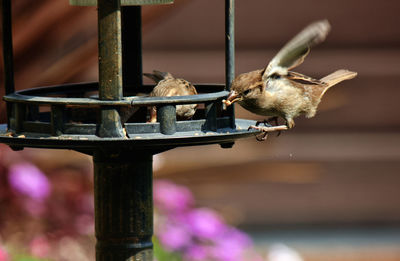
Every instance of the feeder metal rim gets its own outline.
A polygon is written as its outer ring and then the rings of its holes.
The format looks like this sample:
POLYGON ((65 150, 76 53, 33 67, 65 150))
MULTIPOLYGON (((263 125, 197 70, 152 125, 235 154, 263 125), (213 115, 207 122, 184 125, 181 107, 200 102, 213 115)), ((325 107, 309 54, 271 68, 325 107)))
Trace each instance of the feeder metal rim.
POLYGON ((156 97, 141 97, 137 96, 131 97, 126 97, 131 99, 131 105, 134 106, 152 105, 167 104, 190 104, 195 103, 212 102, 219 99, 222 99, 228 96, 229 92, 227 91, 221 91, 219 92, 193 95, 183 96, 156 97))
POLYGON ((130 106, 130 100, 122 99, 124 100, 117 100, 113 101, 109 100, 101 100, 90 98, 72 98, 50 97, 44 97, 23 95, 18 93, 15 93, 4 96, 3 99, 7 102, 22 103, 44 105, 73 105, 80 106, 78 105, 85 106, 83 105, 90 106, 130 106))
MULTIPOLYGON (((121 6, 132 6, 151 5, 172 4, 173 4, 175 0, 121 0, 121 6)), ((97 0, 71 0, 69 1, 70 5, 79 6, 97 6, 97 0)))
POLYGON ((69 83, 58 85, 44 86, 24 89, 14 92, 22 95, 33 96, 38 96, 54 94, 62 94, 79 93, 93 91, 98 91, 99 83, 97 82, 86 82, 82 83, 69 83))
MULTIPOLYGON (((183 96, 155 97, 129 96, 119 100, 101 100, 93 98, 74 98, 52 97, 33 96, 22 94, 30 91, 20 91, 4 96, 3 99, 7 102, 36 104, 43 105, 64 105, 87 106, 144 106, 164 104, 187 104, 211 102, 225 98, 229 93, 226 91, 222 91, 211 93, 193 95, 183 96)), ((40 91, 45 91, 47 87, 42 87, 40 91)), ((51 87, 54 92, 56 87, 51 87)))
MULTIPOLYGON (((62 94, 79 93, 91 91, 98 91, 99 83, 97 82, 84 82, 80 83, 67 83, 59 85, 44 86, 24 89, 14 92, 19 94, 31 96, 40 96, 54 94, 62 94)), ((193 83, 197 90, 208 92, 212 92, 216 88, 220 90, 225 90, 225 84, 215 83, 193 83)), ((149 92, 156 86, 153 84, 145 84, 141 87, 143 87, 143 92, 149 92)))

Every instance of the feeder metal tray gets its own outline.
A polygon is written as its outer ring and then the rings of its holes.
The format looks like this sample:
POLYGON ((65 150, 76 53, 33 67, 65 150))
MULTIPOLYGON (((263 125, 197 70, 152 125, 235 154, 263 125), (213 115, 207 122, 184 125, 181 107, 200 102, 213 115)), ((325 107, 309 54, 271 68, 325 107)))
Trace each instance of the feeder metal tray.
MULTIPOLYGON (((257 133, 257 130, 247 130, 248 127, 256 122, 249 120, 235 119, 235 126, 231 126, 231 119, 221 111, 221 101, 228 93, 222 84, 207 84, 195 85, 201 94, 188 96, 156 97, 129 96, 117 101, 97 99, 98 82, 90 83, 67 84, 23 90, 4 96, 4 99, 12 109, 12 114, 10 119, 11 133, 5 125, 0 125, 0 142, 8 144, 15 148, 22 147, 46 147, 64 149, 87 149, 93 150, 99 147, 111 147, 115 146, 126 148, 158 147, 162 146, 170 148, 181 146, 185 146, 209 144, 231 144, 235 139, 247 137, 257 133), (96 136, 99 122, 78 122, 65 115, 68 108, 79 109, 81 115, 87 110, 93 110, 85 113, 85 116, 104 107, 117 108, 126 108, 154 106, 169 106, 174 107, 179 104, 204 104, 204 116, 199 119, 173 122, 175 132, 166 134, 162 132, 162 123, 128 122, 124 124, 126 137, 114 137, 110 138, 96 136), (39 112, 41 107, 47 107, 49 111, 39 112), (219 107, 220 115, 216 114, 219 107)), ((150 90, 155 86, 147 85, 142 87, 145 92, 150 90)))

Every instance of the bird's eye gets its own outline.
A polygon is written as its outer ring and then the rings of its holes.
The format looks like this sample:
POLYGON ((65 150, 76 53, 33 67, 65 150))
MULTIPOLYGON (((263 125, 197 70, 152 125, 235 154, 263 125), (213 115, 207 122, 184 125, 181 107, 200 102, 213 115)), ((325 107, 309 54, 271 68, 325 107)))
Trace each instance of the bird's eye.
POLYGON ((278 74, 275 73, 271 75, 270 78, 273 79, 279 79, 282 77, 278 74))
POLYGON ((243 93, 244 95, 248 95, 249 94, 251 90, 249 88, 247 91, 246 89, 243 93))

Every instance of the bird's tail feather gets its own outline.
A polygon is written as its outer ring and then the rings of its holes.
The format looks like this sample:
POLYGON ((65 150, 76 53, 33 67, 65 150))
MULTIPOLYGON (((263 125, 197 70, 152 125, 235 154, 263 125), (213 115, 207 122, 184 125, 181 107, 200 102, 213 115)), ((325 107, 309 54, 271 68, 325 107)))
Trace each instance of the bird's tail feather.
POLYGON ((143 75, 153 80, 157 83, 165 79, 172 78, 174 77, 169 73, 167 72, 156 71, 158 70, 153 70, 153 73, 144 73, 143 75))
POLYGON ((322 78, 319 80, 325 83, 330 87, 342 81, 351 79, 357 76, 357 73, 348 70, 343 69, 339 70, 338 70, 322 78))
POLYGON ((357 76, 357 74, 358 73, 343 69, 340 69, 320 79, 320 81, 325 83, 327 85, 322 93, 320 97, 322 97, 329 88, 345 80, 349 80, 357 76))

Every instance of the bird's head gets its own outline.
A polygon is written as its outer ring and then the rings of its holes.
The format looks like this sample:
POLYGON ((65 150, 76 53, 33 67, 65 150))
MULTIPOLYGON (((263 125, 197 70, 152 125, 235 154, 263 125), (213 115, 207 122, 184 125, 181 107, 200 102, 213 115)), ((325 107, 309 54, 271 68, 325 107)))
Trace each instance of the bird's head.
POLYGON ((231 86, 231 90, 226 100, 222 101, 227 107, 236 102, 241 103, 243 101, 257 99, 263 91, 264 85, 263 81, 261 79, 261 75, 262 70, 258 70, 242 74, 235 78, 231 86))

